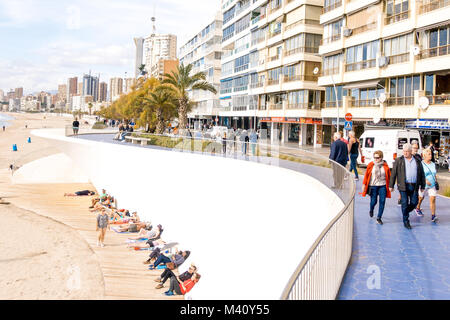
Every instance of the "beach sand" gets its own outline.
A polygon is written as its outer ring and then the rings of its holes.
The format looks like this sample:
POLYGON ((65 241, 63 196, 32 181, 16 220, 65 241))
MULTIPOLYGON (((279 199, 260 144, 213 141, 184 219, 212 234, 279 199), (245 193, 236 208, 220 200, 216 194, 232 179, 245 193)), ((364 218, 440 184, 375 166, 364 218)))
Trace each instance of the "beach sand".
POLYGON ((172 299, 183 299, 179 296, 169 298, 161 294, 166 290, 156 290, 154 279, 161 274, 160 270, 149 271, 142 263, 148 256, 148 251, 136 251, 127 249, 125 241, 129 235, 107 231, 104 248, 96 246, 97 234, 95 230, 96 214, 89 212, 90 197, 64 197, 64 193, 87 189, 94 190, 92 184, 11 184, 9 165, 14 162, 22 164, 59 152, 46 140, 30 135, 30 130, 44 128, 60 128, 71 124, 72 119, 63 117, 45 116, 41 114, 9 114, 16 118, 5 132, 0 131, 0 195, 9 205, 0 204, 1 223, 0 228, 0 299, 172 299), (17 144, 19 152, 12 152, 12 144, 17 144), (31 137, 32 143, 27 143, 27 138, 31 137))
MULTIPOLYGON (((14 162, 20 162, 21 157, 30 160, 56 152, 46 141, 31 136, 33 143, 26 143, 32 129, 43 128, 62 127, 70 122, 70 118, 54 117, 45 117, 41 114, 9 114, 16 118, 4 132, 0 131, 0 195, 9 205, 0 204, 1 223, 0 228, 0 268, 0 299, 102 299, 104 295, 104 285, 102 273, 98 260, 93 250, 77 231, 62 223, 16 206, 16 204, 33 210, 33 203, 23 206, 20 200, 21 193, 20 186, 11 187, 9 179, 10 175, 9 165, 14 162), (17 144, 19 151, 12 153, 12 144, 17 144)), ((44 184, 39 188, 47 188, 44 184)))

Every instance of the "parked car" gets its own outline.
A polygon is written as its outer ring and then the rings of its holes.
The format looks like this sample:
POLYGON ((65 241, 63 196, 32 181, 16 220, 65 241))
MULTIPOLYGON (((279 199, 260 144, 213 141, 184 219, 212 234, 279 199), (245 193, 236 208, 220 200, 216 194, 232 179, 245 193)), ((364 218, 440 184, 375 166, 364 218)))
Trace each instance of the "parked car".
POLYGON ((399 129, 386 129, 368 129, 361 135, 360 140, 361 149, 363 154, 363 159, 361 159, 361 155, 358 159, 358 165, 365 166, 373 160, 373 153, 378 150, 382 151, 384 155, 384 159, 388 164, 391 169, 395 160, 395 159, 403 155, 403 144, 418 142, 419 146, 419 152, 422 152, 422 144, 419 132, 415 130, 399 129))

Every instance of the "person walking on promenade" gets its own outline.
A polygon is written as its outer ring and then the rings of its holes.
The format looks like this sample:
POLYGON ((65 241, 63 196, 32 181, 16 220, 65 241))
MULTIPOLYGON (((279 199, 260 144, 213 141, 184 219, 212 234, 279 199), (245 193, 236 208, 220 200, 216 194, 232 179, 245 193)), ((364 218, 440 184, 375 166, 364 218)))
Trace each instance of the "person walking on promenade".
POLYGON ((432 151, 432 158, 431 160, 434 164, 435 162, 435 153, 436 149, 434 144, 433 141, 430 141, 429 145, 430 146, 426 147, 432 151))
POLYGON ((431 219, 432 223, 437 221, 436 214, 436 198, 438 186, 436 176, 437 172, 435 163, 431 162, 432 155, 432 151, 429 149, 424 149, 423 152, 423 158, 422 164, 425 176, 425 180, 426 184, 425 191, 419 191, 419 201, 415 211, 418 216, 422 216, 424 215, 421 209, 421 205, 424 199, 426 191, 428 194, 430 199, 431 219))
POLYGON ((391 193, 389 189, 389 184, 391 172, 387 163, 383 159, 383 151, 375 151, 373 157, 374 161, 369 163, 364 177, 362 188, 362 196, 365 197, 368 193, 371 199, 369 215, 372 218, 374 214, 374 210, 379 197, 379 205, 377 219, 377 223, 381 225, 383 224, 381 219, 384 211, 386 198, 391 198, 391 193))
POLYGON ((227 135, 225 131, 222 138, 222 147, 223 151, 222 149, 224 155, 226 155, 227 147, 227 135))
POLYGON ((424 191, 425 187, 425 179, 423 167, 420 161, 416 158, 412 156, 412 145, 408 143, 403 146, 403 155, 395 160, 393 167, 391 178, 389 183, 390 191, 393 192, 396 181, 398 189, 401 194, 403 221, 405 228, 412 229, 409 220, 409 213, 415 209, 418 203, 418 190, 424 191))
POLYGON ((99 232, 97 244, 99 246, 104 247, 104 240, 107 227, 109 230, 110 228, 109 221, 109 217, 106 213, 106 209, 103 209, 99 215, 97 217, 97 224, 96 231, 98 231, 99 232))
POLYGON ((254 157, 256 154, 256 146, 258 138, 258 136, 255 130, 252 130, 250 135, 250 139, 252 154, 254 157))
POLYGON ((73 126, 73 131, 74 135, 78 135, 79 128, 80 124, 77 117, 76 119, 75 117, 75 119, 72 124, 73 126))
POLYGON ((348 150, 350 154, 350 162, 351 160, 350 168, 350 172, 354 171, 355 175, 355 180, 359 181, 359 177, 357 169, 357 158, 360 153, 362 157, 362 152, 361 150, 359 141, 356 139, 354 131, 350 131, 349 134, 349 139, 348 150))
POLYGON ((331 146, 330 154, 329 159, 335 161, 331 163, 333 171, 334 184, 333 188, 338 188, 339 190, 342 186, 345 170, 343 169, 346 167, 348 159, 348 151, 347 144, 341 140, 341 134, 337 132, 334 135, 334 141, 331 146), (342 169, 338 164, 344 167, 342 169))
MULTIPOLYGON (((422 161, 422 157, 418 151, 419 151, 419 146, 417 142, 414 142, 410 145, 412 145, 412 155, 421 162, 422 161)), ((399 194, 398 203, 399 206, 401 206, 401 194, 399 194)))

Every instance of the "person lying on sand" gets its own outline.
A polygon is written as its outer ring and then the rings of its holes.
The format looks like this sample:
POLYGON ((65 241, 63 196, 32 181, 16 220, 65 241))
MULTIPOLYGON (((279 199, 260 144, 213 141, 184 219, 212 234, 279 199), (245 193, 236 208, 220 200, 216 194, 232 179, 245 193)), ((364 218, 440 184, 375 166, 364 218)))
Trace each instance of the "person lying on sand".
POLYGON ((86 196, 91 196, 96 194, 95 191, 83 190, 82 191, 78 191, 74 193, 65 193, 64 196, 69 197, 86 196))

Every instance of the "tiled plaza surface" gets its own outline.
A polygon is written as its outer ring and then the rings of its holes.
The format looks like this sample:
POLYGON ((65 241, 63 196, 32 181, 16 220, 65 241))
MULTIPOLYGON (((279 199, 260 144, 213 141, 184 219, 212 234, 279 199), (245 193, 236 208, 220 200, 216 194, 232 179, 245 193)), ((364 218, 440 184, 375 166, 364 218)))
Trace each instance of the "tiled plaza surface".
MULTIPOLYGON (((435 299, 450 299, 450 199, 442 197, 436 197, 437 207, 436 213, 439 219, 437 223, 431 222, 431 214, 427 195, 421 208, 425 216, 419 217, 413 211, 410 215, 412 230, 404 228, 402 220, 401 207, 397 205, 398 194, 396 190, 391 199, 387 199, 386 206, 382 220, 385 224, 381 225, 376 224, 377 206, 375 210, 374 218, 369 218, 369 209, 370 197, 363 198, 359 193, 355 198, 355 214, 353 254, 337 299, 350 300, 373 299, 412 300, 435 299)), ((357 182, 358 193, 361 189, 361 182, 357 182)))

